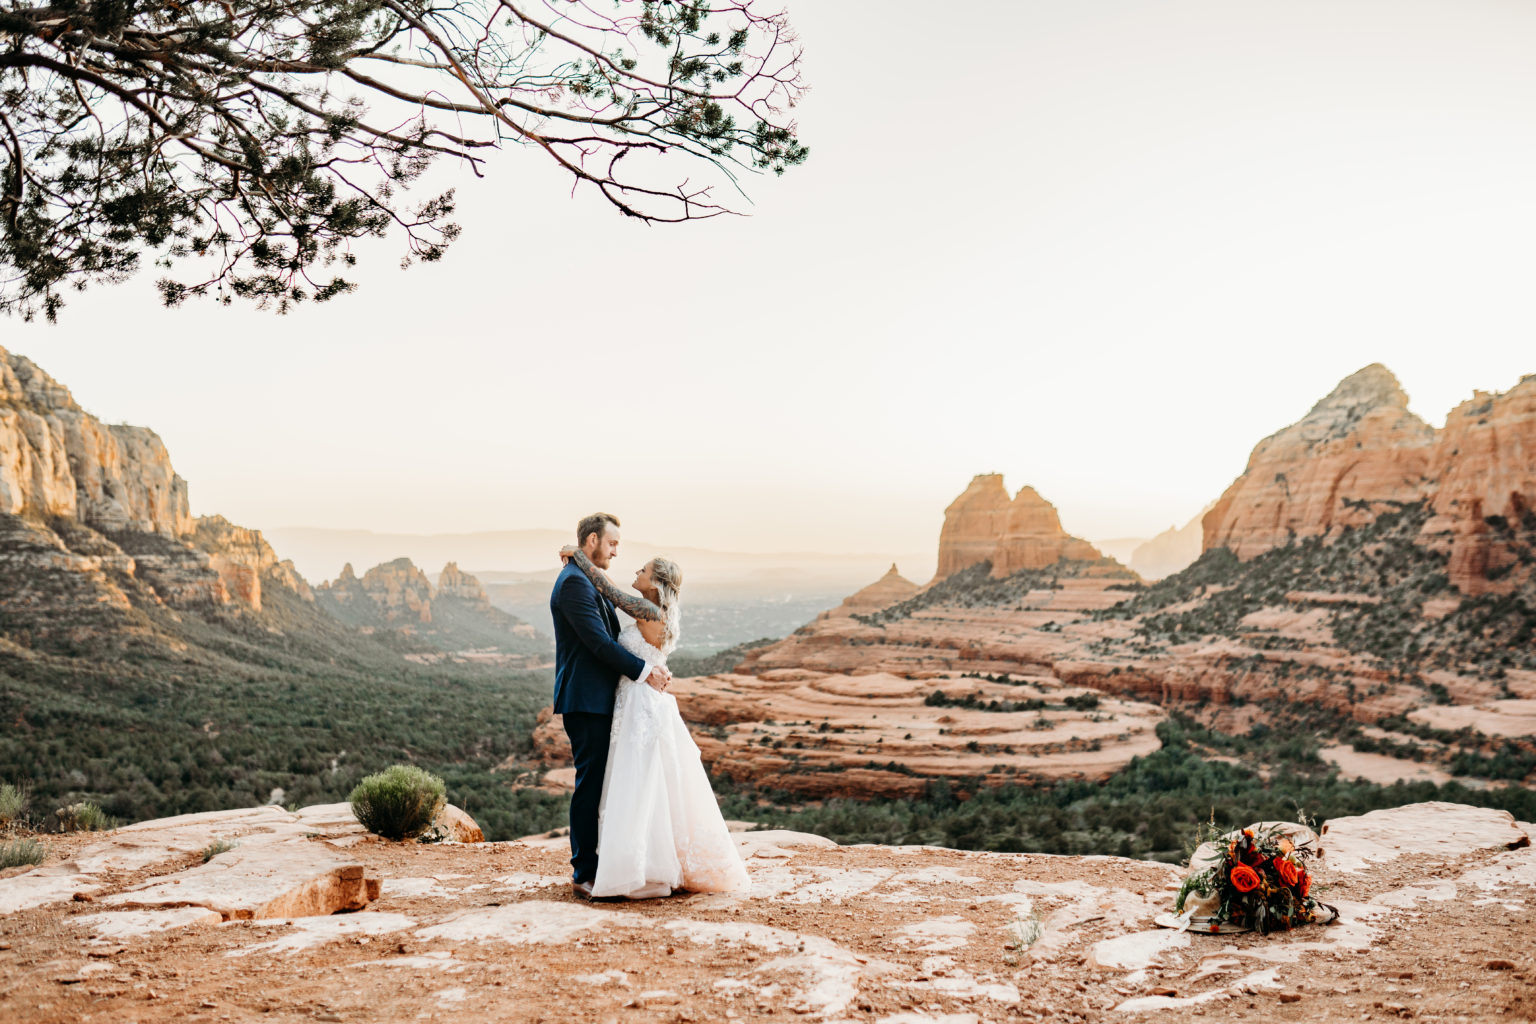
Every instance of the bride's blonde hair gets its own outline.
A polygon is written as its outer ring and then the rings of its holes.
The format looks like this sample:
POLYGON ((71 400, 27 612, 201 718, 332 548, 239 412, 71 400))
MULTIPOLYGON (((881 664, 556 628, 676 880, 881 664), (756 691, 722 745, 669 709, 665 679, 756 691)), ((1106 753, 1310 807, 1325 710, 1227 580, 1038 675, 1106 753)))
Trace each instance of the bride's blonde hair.
POLYGON ((679 595, 683 577, 680 567, 672 560, 662 557, 655 557, 650 563, 650 575, 657 588, 657 605, 662 610, 665 629, 661 650, 665 655, 676 648, 680 634, 680 618, 681 612, 679 595))

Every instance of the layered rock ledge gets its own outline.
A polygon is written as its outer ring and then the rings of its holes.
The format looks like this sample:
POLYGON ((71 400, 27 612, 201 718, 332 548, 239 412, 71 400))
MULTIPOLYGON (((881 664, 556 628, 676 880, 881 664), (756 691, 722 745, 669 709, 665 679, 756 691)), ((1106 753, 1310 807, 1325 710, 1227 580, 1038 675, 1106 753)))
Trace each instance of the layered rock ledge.
MULTIPOLYGON (((918 1024, 980 1024, 985 1021, 1104 1021, 1413 1019, 1452 1022, 1530 1019, 1536 995, 1528 954, 1536 902, 1536 861, 1527 826, 1500 812, 1446 804, 1421 804, 1329 822, 1317 890, 1343 912, 1341 923, 1273 935, 1193 935, 1153 927, 1152 918, 1171 907, 1179 873, 1167 865, 1105 857, 973 853, 926 847, 839 846, 818 837, 766 831, 737 834, 751 877, 750 891, 617 904, 579 903, 567 886, 566 840, 557 837, 498 843, 397 844, 358 834, 332 812, 286 817, 272 808, 147 823, 102 837, 44 837, 52 855, 99 879, 87 901, 59 886, 51 899, 18 909, 11 895, 50 866, 0 880, 0 993, 9 1019, 29 1022, 136 1021, 689 1021, 803 1019, 918 1024), (119 895, 169 888, 196 844, 232 834, 270 835, 358 865, 379 891, 363 911, 259 920, 222 915, 199 905, 127 910, 119 895)), ((218 890, 228 895, 259 880, 246 862, 230 861, 218 890)))

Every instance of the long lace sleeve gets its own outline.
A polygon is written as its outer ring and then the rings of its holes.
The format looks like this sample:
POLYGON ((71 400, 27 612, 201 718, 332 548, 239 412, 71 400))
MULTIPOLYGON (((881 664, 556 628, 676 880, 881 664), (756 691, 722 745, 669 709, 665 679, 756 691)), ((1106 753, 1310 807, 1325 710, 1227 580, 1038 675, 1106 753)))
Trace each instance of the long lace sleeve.
POLYGON ((583 552, 577 550, 571 556, 577 565, 596 587, 609 601, 632 617, 639 620, 664 621, 664 615, 659 607, 637 594, 620 590, 603 571, 597 568, 583 552))

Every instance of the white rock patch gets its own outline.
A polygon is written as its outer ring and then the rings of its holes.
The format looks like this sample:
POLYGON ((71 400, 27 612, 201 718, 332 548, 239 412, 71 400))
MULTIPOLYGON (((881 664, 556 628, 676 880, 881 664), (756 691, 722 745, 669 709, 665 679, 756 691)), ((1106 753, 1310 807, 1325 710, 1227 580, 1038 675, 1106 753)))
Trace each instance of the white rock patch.
POLYGON ((290 925, 294 930, 270 941, 229 951, 225 957, 241 957, 258 953, 292 953, 350 936, 387 934, 415 927, 416 921, 403 915, 386 913, 358 912, 358 913, 320 917, 297 918, 272 923, 290 925))

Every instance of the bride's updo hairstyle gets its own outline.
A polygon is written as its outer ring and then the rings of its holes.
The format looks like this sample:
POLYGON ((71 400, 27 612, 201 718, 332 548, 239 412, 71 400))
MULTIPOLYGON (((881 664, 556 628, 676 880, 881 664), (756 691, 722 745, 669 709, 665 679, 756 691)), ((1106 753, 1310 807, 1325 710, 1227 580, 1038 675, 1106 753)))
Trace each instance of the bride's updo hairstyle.
POLYGON ((650 564, 650 575, 658 590, 657 605, 663 612, 666 631, 661 651, 668 654, 677 647, 680 631, 680 618, 681 612, 679 594, 682 583, 682 571, 676 563, 664 557, 655 557, 650 564))

